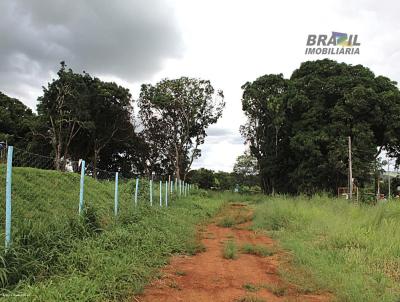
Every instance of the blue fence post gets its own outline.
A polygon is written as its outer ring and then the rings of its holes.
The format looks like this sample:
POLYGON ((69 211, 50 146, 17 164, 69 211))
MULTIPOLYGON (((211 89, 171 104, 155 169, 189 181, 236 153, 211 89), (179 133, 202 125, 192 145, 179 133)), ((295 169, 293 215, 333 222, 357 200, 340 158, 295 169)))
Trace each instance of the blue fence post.
POLYGON ((12 205, 11 207, 12 199, 12 170, 13 150, 13 146, 8 146, 7 162, 6 183, 6 211, 5 232, 5 248, 7 249, 11 244, 11 216, 12 205))
POLYGON ((160 207, 162 207, 162 181, 160 180, 159 194, 160 196, 160 207))
POLYGON ((85 167, 85 162, 83 159, 81 162, 81 172, 80 185, 80 189, 79 206, 79 213, 80 215, 83 209, 84 201, 84 185, 85 167))
POLYGON ((168 181, 166 181, 165 184, 165 202, 167 208, 168 206, 168 181))
POLYGON ((118 172, 116 172, 115 175, 115 189, 114 206, 114 211, 116 217, 118 213, 118 172))
POLYGON ((170 190, 171 182, 171 175, 169 175, 168 180, 168 186, 167 190, 170 190))
POLYGON ((136 178, 135 191, 135 197, 134 201, 135 203, 135 207, 137 204, 138 193, 139 183, 139 177, 136 178))

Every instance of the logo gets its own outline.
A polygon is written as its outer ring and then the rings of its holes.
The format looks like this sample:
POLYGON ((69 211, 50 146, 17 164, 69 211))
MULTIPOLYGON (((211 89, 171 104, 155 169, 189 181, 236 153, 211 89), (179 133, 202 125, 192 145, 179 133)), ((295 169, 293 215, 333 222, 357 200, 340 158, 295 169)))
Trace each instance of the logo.
POLYGON ((350 34, 337 32, 333 32, 330 36, 322 34, 318 35, 313 34, 309 34, 307 40, 305 54, 310 55, 316 54, 317 55, 360 55, 360 50, 359 46, 361 45, 358 41, 358 34, 350 34))

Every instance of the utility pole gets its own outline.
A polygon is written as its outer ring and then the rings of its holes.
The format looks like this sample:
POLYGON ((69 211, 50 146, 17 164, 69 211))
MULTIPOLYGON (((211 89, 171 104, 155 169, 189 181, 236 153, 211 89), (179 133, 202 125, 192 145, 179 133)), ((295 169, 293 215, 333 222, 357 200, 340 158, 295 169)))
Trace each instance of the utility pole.
POLYGON ((353 185, 352 168, 352 159, 351 154, 352 156, 351 147, 351 138, 349 135, 348 139, 348 143, 349 161, 349 197, 350 201, 352 199, 353 185))

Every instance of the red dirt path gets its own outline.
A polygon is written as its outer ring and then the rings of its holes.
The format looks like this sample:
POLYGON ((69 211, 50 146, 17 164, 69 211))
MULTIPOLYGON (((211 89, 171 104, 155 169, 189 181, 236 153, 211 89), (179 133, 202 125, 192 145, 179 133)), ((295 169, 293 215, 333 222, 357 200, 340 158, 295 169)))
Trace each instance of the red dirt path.
MULTIPOLYGON (((272 302, 279 301, 293 301, 323 302, 331 300, 329 295, 301 295, 296 292, 295 287, 281 280, 278 273, 278 268, 282 253, 279 252, 269 257, 262 257, 239 253, 237 259, 233 260, 224 259, 222 253, 224 242, 230 239, 236 242, 239 247, 244 243, 261 244, 274 248, 275 244, 272 239, 249 230, 245 227, 250 223, 245 223, 238 227, 228 228, 219 227, 215 224, 208 225, 202 233, 202 243, 206 246, 206 251, 193 256, 182 255, 173 257, 169 265, 162 270, 162 277, 154 281, 147 287, 142 295, 134 298, 135 301, 148 302, 175 302, 179 301, 190 302, 221 302, 248 301, 252 300, 242 300, 245 296, 258 298, 262 301, 272 302), (257 291, 249 292, 243 287, 246 283, 257 286, 257 291), (284 288, 285 293, 278 293, 273 288, 284 288)), ((232 205, 228 211, 236 211, 240 205, 232 205)))

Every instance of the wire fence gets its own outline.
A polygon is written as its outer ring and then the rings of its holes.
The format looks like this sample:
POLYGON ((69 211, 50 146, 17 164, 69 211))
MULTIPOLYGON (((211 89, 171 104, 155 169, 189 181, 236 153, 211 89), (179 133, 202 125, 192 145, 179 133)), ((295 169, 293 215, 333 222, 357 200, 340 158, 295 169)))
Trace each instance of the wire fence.
POLYGON ((40 228, 48 230, 53 228, 55 233, 60 228, 73 224, 77 216, 82 217, 95 225, 110 225, 117 223, 120 215, 128 215, 138 207, 167 207, 173 204, 175 200, 188 196, 193 186, 182 181, 175 181, 170 177, 152 175, 150 179, 144 176, 138 175, 132 178, 124 178, 117 172, 102 170, 86 164, 85 160, 73 161, 68 161, 61 163, 62 171, 56 171, 54 158, 43 156, 10 146, 3 146, 0 150, 0 197, 5 200, 1 208, 2 228, 1 234, 6 250, 11 244, 14 236, 21 241, 34 240, 29 236, 40 233, 40 228))

